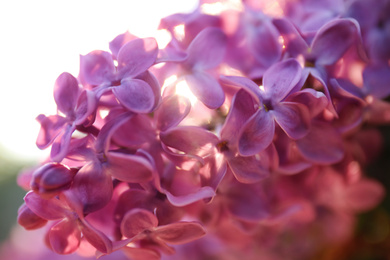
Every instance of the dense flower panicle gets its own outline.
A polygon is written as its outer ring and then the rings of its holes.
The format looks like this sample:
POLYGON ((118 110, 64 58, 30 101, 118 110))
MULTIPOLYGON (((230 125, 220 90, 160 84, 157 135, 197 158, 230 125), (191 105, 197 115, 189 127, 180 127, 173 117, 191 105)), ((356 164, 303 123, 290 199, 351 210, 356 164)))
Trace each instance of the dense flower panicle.
MULTIPOLYGON (((36 145, 41 149, 51 148, 50 158, 32 170, 20 175, 19 184, 29 190, 19 211, 18 223, 28 230, 46 227, 46 244, 57 254, 118 255, 136 260, 149 259, 239 259, 307 259, 327 245, 344 241, 351 236, 356 214, 374 208, 385 195, 381 184, 365 175, 364 168, 380 151, 381 140, 375 126, 390 123, 390 106, 386 99, 390 94, 390 68, 386 42, 389 38, 389 15, 378 8, 373 11, 379 18, 366 17, 364 1, 325 1, 320 5, 315 1, 277 1, 277 9, 272 9, 267 1, 260 5, 257 1, 208 1, 204 0, 193 13, 172 15, 161 20, 159 29, 170 33, 171 41, 162 47, 155 38, 140 38, 126 31, 109 42, 109 51, 96 50, 80 57, 80 72, 77 78, 65 72, 59 76, 54 85, 54 97, 58 110, 56 115, 39 115, 37 119, 41 126, 36 145)), ((378 0, 383 8, 389 8, 387 3, 378 0)))

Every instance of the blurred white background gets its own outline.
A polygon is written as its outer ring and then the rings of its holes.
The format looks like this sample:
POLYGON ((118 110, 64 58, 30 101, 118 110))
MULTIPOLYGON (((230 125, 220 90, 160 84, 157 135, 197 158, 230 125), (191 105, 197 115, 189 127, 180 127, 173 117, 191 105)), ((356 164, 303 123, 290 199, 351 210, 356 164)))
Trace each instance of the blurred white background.
POLYGON ((198 0, 144 0, 140 1, 132 0, 114 0, 110 1, 92 0, 70 0, 66 1, 46 0, 17 0, 13 1, 0 1, 0 132, 0 148, 8 155, 24 160, 37 160, 47 155, 49 151, 41 151, 34 145, 40 127, 34 118, 39 114, 51 115, 56 113, 52 90, 55 80, 62 72, 67 71, 77 77, 79 68, 79 54, 84 55, 95 49, 108 50, 108 43, 116 36, 128 30, 139 37, 153 36, 161 18, 173 13, 192 11, 198 5, 198 0))

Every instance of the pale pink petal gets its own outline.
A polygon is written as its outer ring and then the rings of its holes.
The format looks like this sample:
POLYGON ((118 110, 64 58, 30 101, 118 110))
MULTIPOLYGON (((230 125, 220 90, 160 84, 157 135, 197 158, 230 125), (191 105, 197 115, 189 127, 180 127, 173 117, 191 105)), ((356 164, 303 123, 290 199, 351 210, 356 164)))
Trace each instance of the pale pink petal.
POLYGON ((133 183, 139 183, 148 181, 152 179, 153 177, 154 168, 151 162, 144 157, 139 155, 135 155, 122 153, 118 152, 109 152, 105 155, 107 156, 107 161, 104 165, 104 171, 108 174, 117 179, 121 181, 133 183))
POLYGON ((150 230, 158 226, 158 219, 154 214, 147 210, 139 208, 135 208, 127 212, 124 216, 120 226, 122 234, 126 237, 131 238, 145 231, 146 230, 150 230))
POLYGON ((196 222, 180 222, 176 223, 170 224, 163 226, 156 227, 153 233, 154 237, 167 243, 177 245, 187 243, 193 241, 202 237, 206 234, 206 230, 204 229, 202 225, 196 222))
POLYGON ((80 245, 81 233, 79 229, 76 221, 72 220, 65 219, 53 226, 50 230, 48 235, 51 247, 56 253, 61 254, 70 254, 76 251, 80 245))
POLYGON ((120 50, 118 54, 118 70, 121 78, 128 77, 134 77, 147 70, 155 63, 158 53, 158 46, 156 40, 153 38, 139 38, 130 41, 124 45, 120 50))

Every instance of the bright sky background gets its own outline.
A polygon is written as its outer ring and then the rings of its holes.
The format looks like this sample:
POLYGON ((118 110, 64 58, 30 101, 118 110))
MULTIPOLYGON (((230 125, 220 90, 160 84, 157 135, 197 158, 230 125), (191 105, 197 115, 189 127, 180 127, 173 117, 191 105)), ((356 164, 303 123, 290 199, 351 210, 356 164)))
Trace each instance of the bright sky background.
POLYGON ((42 113, 48 115, 56 113, 53 95, 53 86, 56 79, 62 72, 67 71, 77 77, 79 68, 79 54, 84 55, 93 50, 108 50, 108 43, 116 36, 128 30, 139 37, 153 36, 161 18, 174 13, 192 11, 196 6, 199 0, 104 0, 69 0, 65 1, 49 0, 14 0, 0 2, 0 146, 6 149, 8 155, 16 156, 20 159, 38 159, 47 155, 49 151, 41 151, 34 145, 40 126, 35 120, 35 116, 42 113))

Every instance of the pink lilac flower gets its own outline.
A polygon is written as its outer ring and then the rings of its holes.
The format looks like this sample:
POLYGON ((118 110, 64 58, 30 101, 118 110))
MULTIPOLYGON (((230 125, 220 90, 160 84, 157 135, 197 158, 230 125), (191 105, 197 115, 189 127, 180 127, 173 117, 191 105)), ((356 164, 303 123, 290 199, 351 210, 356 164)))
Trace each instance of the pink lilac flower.
POLYGON ((275 121, 285 131, 287 135, 294 139, 298 139, 304 137, 308 132, 310 120, 308 111, 305 105, 298 103, 285 101, 286 98, 295 88, 299 90, 301 87, 296 87, 299 83, 302 76, 302 69, 296 60, 290 59, 276 64, 266 71, 263 78, 263 89, 259 88, 257 84, 245 78, 235 77, 226 77, 227 84, 234 84, 248 90, 251 95, 255 100, 253 109, 245 113, 250 113, 250 117, 243 126, 240 133, 239 144, 239 153, 245 156, 252 155, 265 149, 272 142, 275 130, 275 121))
MULTIPOLYGON (((49 249, 58 254, 72 254, 76 260, 80 255, 120 259, 147 260, 172 259, 290 259, 294 260, 311 259, 326 247, 345 242, 351 238, 357 215, 373 208, 382 200, 385 192, 382 184, 366 175, 365 167, 376 160, 383 142, 376 127, 390 122, 389 88, 390 72, 385 46, 387 16, 379 7, 388 8, 384 1, 372 12, 380 15, 373 18, 365 3, 355 0, 348 6, 343 2, 335 0, 318 3, 314 1, 272 2, 203 0, 193 12, 186 14, 174 14, 161 20, 159 28, 172 36, 165 47, 152 37, 141 38, 126 32, 115 37, 108 45, 110 51, 96 50, 80 57, 80 72, 77 78, 65 72, 59 76, 54 85, 54 97, 59 112, 55 115, 39 115, 37 119, 41 125, 36 145, 41 149, 51 148, 51 156, 38 165, 21 173, 17 181, 27 192, 18 214, 18 223, 27 230, 43 230, 42 238, 49 249), (183 81, 187 84, 196 101, 185 95, 183 81), (270 12, 272 5, 279 12, 270 12)), ((11 250, 7 255, 20 256, 11 250)), ((41 256, 27 256, 35 260, 41 256)))

